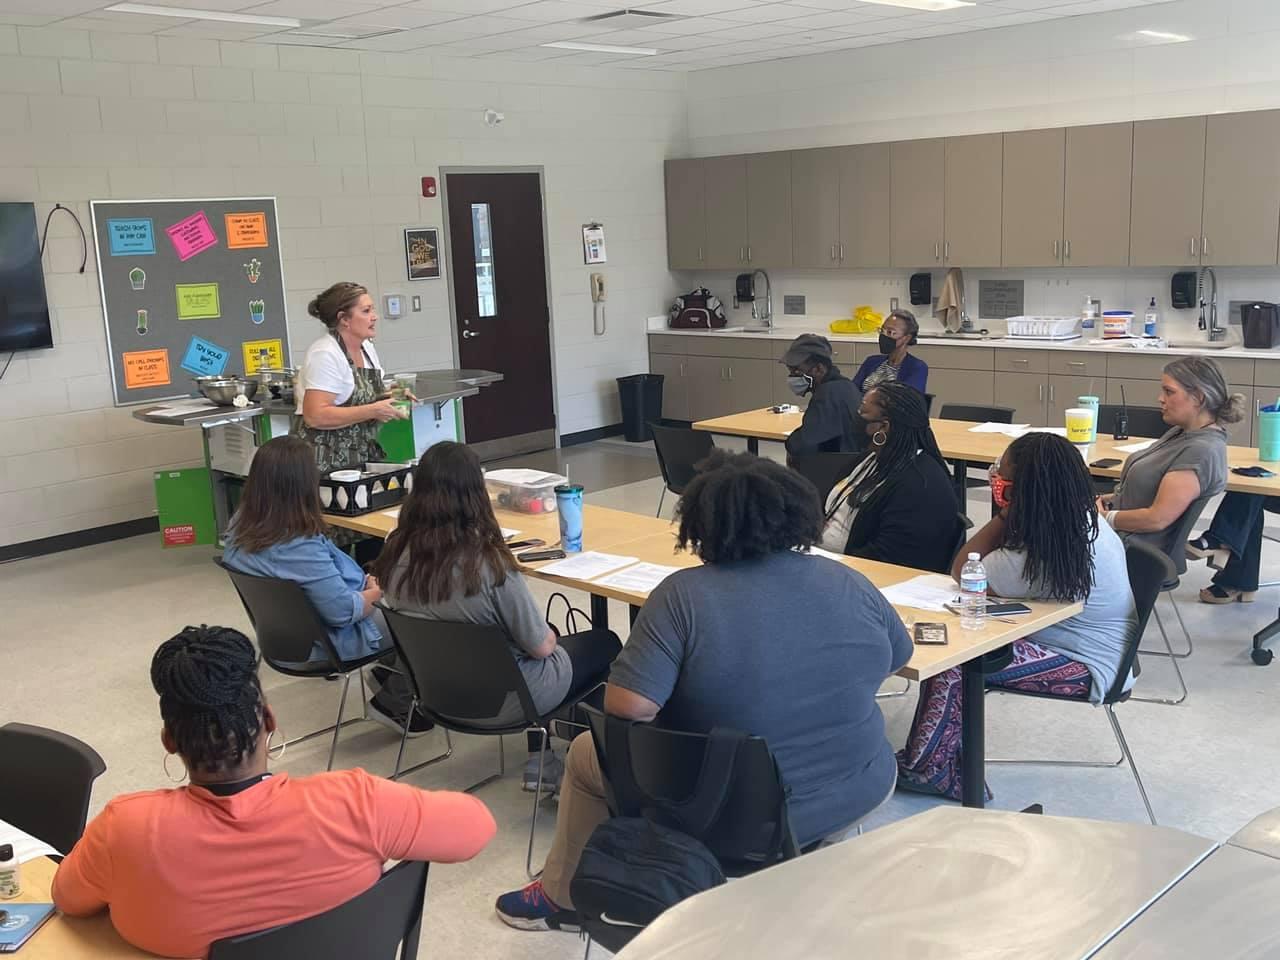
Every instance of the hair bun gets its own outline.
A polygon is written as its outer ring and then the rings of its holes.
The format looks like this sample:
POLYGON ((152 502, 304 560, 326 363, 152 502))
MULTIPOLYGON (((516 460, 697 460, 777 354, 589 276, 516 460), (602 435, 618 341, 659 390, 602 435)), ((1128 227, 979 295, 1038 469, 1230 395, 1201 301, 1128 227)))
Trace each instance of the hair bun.
POLYGON ((1244 418, 1247 401, 1244 395, 1240 393, 1230 393, 1227 397, 1219 411, 1216 419, 1221 422, 1228 423, 1239 423, 1244 418))
POLYGON ((307 307, 308 314, 317 319, 322 319, 321 309, 319 302, 319 298, 313 298, 309 303, 307 307))

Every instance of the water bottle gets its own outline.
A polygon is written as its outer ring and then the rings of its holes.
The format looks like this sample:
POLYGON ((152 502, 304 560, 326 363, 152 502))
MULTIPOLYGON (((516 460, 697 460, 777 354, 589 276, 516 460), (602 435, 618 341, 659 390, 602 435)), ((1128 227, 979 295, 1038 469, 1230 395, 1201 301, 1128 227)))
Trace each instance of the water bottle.
POLYGON ((978 553, 970 552, 961 572, 960 581, 961 592, 960 597, 960 624, 963 629, 981 629, 984 625, 986 618, 987 588, 987 573, 978 553))
POLYGON ((0 900, 14 899, 21 893, 20 866, 12 844, 0 845, 0 900))

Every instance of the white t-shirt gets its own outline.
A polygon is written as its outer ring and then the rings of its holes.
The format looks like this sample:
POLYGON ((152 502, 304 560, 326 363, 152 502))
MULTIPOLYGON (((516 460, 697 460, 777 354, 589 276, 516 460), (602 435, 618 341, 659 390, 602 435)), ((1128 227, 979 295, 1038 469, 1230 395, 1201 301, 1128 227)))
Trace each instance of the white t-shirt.
MULTIPOLYGON (((335 394, 335 404, 343 404, 351 397, 355 387, 355 380, 350 361, 335 336, 325 334, 312 343, 308 349, 303 363, 297 400, 296 413, 301 416, 303 409, 303 399, 307 389, 314 389, 335 394)), ((382 368, 372 341, 364 341, 363 348, 371 365, 381 372, 382 368)))

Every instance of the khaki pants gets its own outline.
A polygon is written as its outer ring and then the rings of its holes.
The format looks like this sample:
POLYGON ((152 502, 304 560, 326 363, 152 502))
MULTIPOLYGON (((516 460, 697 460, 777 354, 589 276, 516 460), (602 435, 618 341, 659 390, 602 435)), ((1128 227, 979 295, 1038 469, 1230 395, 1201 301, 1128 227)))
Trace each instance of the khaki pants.
POLYGON ((542 877, 543 888, 552 901, 562 909, 574 909, 569 889, 571 879, 576 871, 582 850, 594 830, 610 816, 605 797, 605 782, 590 733, 582 733, 574 739, 567 754, 565 771, 561 787, 554 840, 546 861, 542 877))

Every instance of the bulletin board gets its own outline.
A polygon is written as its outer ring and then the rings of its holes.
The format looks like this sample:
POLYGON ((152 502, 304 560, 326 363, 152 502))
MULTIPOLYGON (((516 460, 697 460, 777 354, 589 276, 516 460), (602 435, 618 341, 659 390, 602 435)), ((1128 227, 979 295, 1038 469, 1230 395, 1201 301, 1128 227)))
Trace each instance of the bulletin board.
POLYGON ((193 376, 219 374, 250 375, 260 367, 284 367, 290 357, 279 232, 275 198, 233 198, 223 199, 92 201, 91 210, 116 406, 188 396, 195 392, 193 376))

